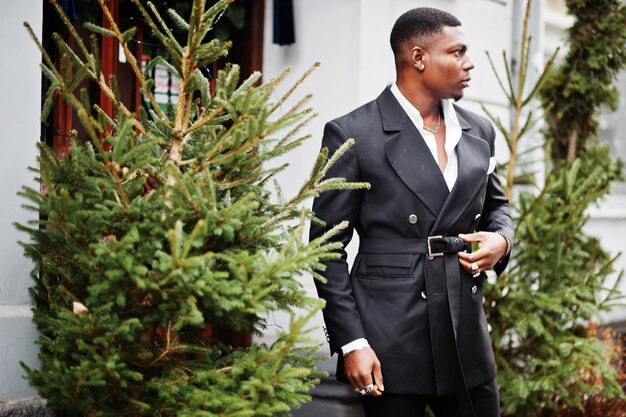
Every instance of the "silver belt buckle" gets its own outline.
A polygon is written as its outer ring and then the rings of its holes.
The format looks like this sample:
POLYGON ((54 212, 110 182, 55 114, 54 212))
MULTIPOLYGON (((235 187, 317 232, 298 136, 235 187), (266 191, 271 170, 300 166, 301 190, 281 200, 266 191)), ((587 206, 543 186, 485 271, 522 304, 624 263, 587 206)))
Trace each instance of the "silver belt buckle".
POLYGON ((428 252, 427 256, 426 256, 428 260, 432 260, 436 257, 444 256, 444 252, 441 252, 433 253, 431 249, 431 240, 434 239, 441 239, 443 238, 442 234, 437 236, 431 236, 427 237, 427 242, 428 252))

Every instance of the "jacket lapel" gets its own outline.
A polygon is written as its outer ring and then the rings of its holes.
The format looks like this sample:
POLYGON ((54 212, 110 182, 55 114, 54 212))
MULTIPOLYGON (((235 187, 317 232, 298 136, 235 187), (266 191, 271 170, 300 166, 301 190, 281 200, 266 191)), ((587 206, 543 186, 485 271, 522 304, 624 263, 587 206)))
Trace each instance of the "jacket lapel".
POLYGON ((462 136, 456 148, 458 164, 458 174, 456 182, 444 204, 432 230, 432 234, 446 234, 473 201, 475 196, 485 182, 491 154, 488 142, 469 133, 470 125, 457 114, 462 130, 462 136))
POLYGON ((424 140, 389 89, 388 87, 377 99, 383 122, 383 130, 391 135, 385 144, 386 155, 393 169, 402 180, 432 213, 434 217, 438 216, 448 196, 447 187, 440 170, 424 140))

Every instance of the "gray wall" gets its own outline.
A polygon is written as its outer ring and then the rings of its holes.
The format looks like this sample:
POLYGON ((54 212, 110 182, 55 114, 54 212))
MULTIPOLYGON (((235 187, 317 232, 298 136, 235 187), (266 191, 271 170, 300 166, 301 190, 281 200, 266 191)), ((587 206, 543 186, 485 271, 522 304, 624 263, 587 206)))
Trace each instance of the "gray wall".
POLYGON ((33 174, 27 171, 27 166, 34 166, 36 161, 36 145, 40 136, 40 121, 41 73, 37 64, 40 60, 40 54, 23 25, 23 21, 28 21, 40 37, 42 22, 42 0, 0 0, 0 81, 2 96, 0 103, 0 117, 2 121, 0 131, 0 214, 0 401, 15 400, 33 396, 34 392, 22 377, 23 372, 18 362, 36 363, 35 329, 31 322, 28 288, 31 284, 30 275, 32 264, 24 258, 17 240, 24 240, 26 236, 17 232, 11 223, 16 222, 23 223, 35 217, 34 213, 27 212, 19 206, 25 202, 15 194, 24 183, 34 187, 33 174))
MULTIPOLYGON (((620 254, 615 263, 615 269, 618 271, 626 271, 626 246, 622 237, 626 235, 626 195, 622 194, 614 194, 604 199, 600 205, 590 210, 590 219, 584 228, 585 232, 599 239, 603 247, 613 256, 620 254)), ((603 323, 607 323, 614 328, 622 333, 626 333, 626 309, 623 305, 602 316, 599 321, 603 323)), ((620 285, 622 294, 626 294, 626 275, 620 285)), ((608 284, 613 285, 612 280, 608 284)))

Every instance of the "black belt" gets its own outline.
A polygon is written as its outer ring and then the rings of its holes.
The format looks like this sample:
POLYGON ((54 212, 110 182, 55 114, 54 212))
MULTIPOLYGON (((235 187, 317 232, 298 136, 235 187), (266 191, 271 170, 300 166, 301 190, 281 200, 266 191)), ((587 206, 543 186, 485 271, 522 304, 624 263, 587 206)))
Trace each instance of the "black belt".
POLYGON ((359 252, 367 254, 425 254, 429 260, 442 256, 446 254, 451 254, 466 250, 469 251, 471 248, 470 244, 465 242, 458 237, 446 236, 429 236, 428 238, 422 239, 363 239, 360 243, 359 252))

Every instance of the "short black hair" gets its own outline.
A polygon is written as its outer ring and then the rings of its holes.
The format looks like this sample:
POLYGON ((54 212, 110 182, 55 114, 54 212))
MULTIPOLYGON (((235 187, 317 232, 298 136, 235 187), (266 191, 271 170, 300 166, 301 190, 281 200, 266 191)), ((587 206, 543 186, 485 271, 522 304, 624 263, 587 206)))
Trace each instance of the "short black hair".
POLYGON ((408 11, 401 15, 396 21, 392 29, 390 37, 390 41, 393 52, 397 54, 404 43, 417 38, 426 37, 438 34, 442 32, 444 26, 456 27, 462 24, 456 17, 449 13, 438 9, 426 7, 420 7, 408 11))

